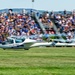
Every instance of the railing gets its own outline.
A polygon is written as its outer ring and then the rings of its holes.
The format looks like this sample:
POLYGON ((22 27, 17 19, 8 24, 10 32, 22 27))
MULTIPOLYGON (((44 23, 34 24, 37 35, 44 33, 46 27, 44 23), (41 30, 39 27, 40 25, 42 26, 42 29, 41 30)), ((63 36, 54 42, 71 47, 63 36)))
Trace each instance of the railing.
POLYGON ((34 12, 34 16, 40 27, 43 33, 47 32, 46 31, 43 25, 39 20, 39 19, 35 13, 34 12))
MULTIPOLYGON (((53 20, 53 19, 50 18, 53 24, 53 27, 56 32, 56 34, 60 34, 60 33, 57 28, 53 20)), ((63 40, 62 36, 59 36, 61 40, 62 38, 63 40)))

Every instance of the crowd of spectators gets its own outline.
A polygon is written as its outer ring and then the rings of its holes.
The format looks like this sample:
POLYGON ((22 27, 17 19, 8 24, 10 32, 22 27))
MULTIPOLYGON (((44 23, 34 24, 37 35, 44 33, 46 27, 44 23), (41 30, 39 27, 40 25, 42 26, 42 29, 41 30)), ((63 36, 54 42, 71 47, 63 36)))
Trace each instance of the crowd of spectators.
MULTIPOLYGON (((9 9, 7 13, 6 12, 2 13, 0 13, 0 42, 6 40, 6 37, 13 35, 20 36, 20 35, 27 36, 34 35, 38 34, 38 35, 42 34, 41 30, 38 24, 38 22, 37 24, 34 18, 33 20, 31 13, 27 14, 29 13, 14 13, 12 9, 9 9)), ((68 36, 65 38, 70 39, 75 37, 75 12, 71 13, 72 14, 67 14, 65 10, 64 13, 65 14, 58 14, 58 13, 56 14, 52 12, 50 13, 46 12, 42 13, 39 17, 40 22, 43 23, 43 24, 46 29, 48 34, 55 34, 55 32, 53 28, 53 22, 54 21, 55 24, 58 30, 61 34, 64 34, 68 36), (52 21, 51 19, 53 19, 53 21, 52 21)))
POLYGON ((50 15, 50 16, 54 21, 55 24, 57 28, 60 33, 66 35, 67 40, 68 39, 71 39, 75 37, 75 12, 67 14, 66 9, 63 14, 57 14, 59 13, 56 14, 52 12, 50 15))
POLYGON ((50 21, 50 16, 48 12, 45 12, 41 14, 39 18, 40 22, 42 23, 46 30, 48 34, 55 34, 55 32, 53 28, 53 24, 51 20, 50 21))
POLYGON ((7 35, 8 36, 15 35, 19 36, 20 35, 28 36, 38 34, 42 33, 41 32, 41 28, 40 30, 39 26, 31 16, 30 14, 24 13, 13 13, 13 10, 11 9, 9 9, 7 14, 6 12, 0 13, 0 42, 6 40, 7 35))

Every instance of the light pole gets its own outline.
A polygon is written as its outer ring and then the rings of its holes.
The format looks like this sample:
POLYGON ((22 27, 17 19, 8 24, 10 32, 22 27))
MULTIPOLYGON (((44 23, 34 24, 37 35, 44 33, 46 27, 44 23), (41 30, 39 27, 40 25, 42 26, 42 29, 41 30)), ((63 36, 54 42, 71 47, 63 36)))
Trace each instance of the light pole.
POLYGON ((34 9, 34 0, 32 0, 32 9, 34 9))

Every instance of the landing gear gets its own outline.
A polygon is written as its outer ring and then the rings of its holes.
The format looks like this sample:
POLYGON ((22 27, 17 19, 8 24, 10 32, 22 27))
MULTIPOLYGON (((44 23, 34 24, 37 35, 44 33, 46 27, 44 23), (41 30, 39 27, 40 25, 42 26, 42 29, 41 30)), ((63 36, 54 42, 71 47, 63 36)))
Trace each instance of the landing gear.
POLYGON ((24 50, 29 50, 29 48, 24 48, 24 50))
POLYGON ((4 47, 3 50, 6 50, 4 47))

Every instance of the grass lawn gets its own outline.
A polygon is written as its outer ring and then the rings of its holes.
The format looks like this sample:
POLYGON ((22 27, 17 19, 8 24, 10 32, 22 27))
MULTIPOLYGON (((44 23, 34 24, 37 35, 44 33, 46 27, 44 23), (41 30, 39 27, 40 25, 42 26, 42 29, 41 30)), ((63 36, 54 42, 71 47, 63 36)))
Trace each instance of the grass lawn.
POLYGON ((49 48, 32 48, 29 50, 11 50, 13 49, 8 50, 4 50, 0 49, 0 75, 75 75, 75 47, 58 47, 60 48, 53 47, 55 48, 51 47, 47 47, 49 48))

